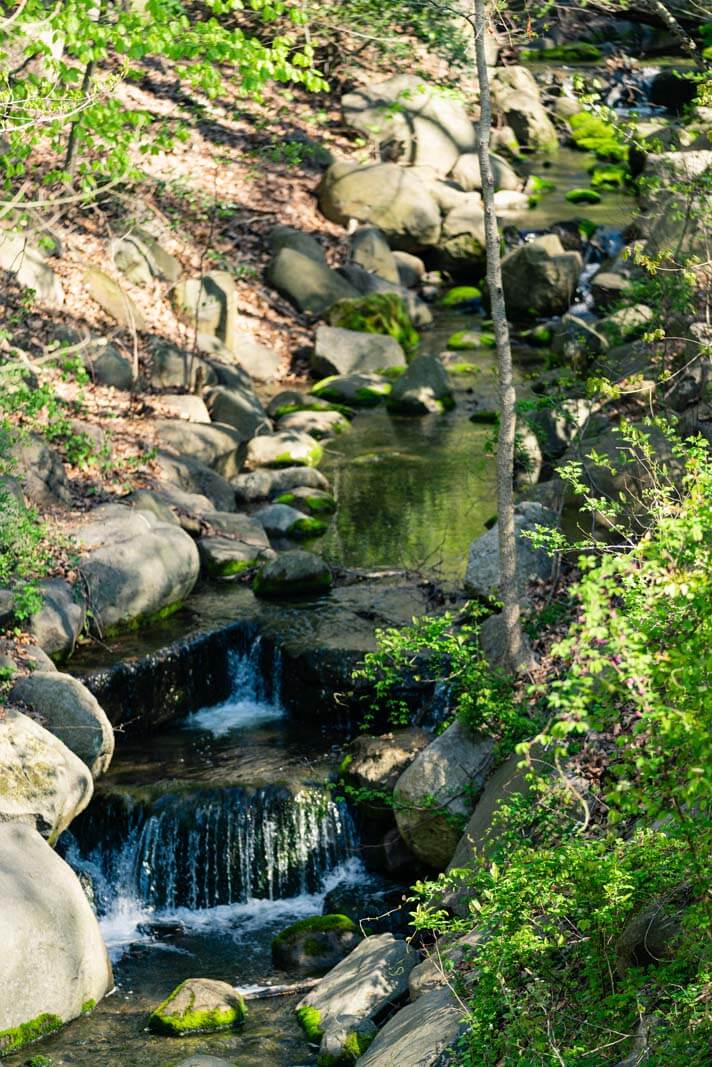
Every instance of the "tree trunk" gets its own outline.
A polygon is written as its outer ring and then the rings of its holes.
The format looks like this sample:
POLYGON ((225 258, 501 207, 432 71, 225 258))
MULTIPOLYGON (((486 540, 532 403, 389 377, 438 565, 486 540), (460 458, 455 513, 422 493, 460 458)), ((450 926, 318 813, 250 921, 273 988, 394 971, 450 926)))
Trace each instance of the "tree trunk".
POLYGON ((496 477, 500 583, 508 665, 515 674, 531 663, 523 638, 517 576, 517 551, 514 509, 513 471, 516 424, 516 395, 513 380, 511 347, 502 283, 500 242, 494 200, 495 188, 489 153, 492 123, 492 109, 486 50, 486 0, 474 0, 474 16, 469 19, 474 32, 480 104, 478 147, 485 221, 487 280, 496 344, 499 385, 500 416, 497 449, 497 468, 496 477))

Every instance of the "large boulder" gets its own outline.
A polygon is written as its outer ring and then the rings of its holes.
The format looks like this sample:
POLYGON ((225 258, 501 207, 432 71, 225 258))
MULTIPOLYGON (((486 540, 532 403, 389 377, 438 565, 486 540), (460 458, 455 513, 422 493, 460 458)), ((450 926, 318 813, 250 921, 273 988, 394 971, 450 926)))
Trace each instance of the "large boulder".
POLYGON ((37 586, 42 602, 41 608, 29 619, 29 630, 43 651, 60 660, 67 659, 72 653, 77 639, 83 628, 85 620, 85 608, 75 588, 65 580, 60 578, 42 580, 37 586))
POLYGON ((0 780, 0 828, 7 823, 28 823, 53 843, 79 813, 88 805, 93 793, 93 781, 88 768, 68 747, 36 721, 7 705, 0 720, 0 765, 2 769, 0 780))
POLYGON ((150 1015, 148 1021, 149 1029, 157 1033, 178 1037, 188 1034, 211 1032, 236 1028, 244 1022, 247 1010, 243 997, 228 983, 206 978, 191 978, 181 983, 150 1015))
POLYGON ((146 328, 145 319, 133 300, 117 281, 109 275, 95 266, 90 266, 85 274, 85 284, 90 295, 108 316, 113 319, 121 326, 131 330, 142 331, 146 328))
POLYGON ((538 96, 511 90, 501 98, 500 105, 508 125, 513 131, 520 145, 532 151, 541 152, 555 152, 558 148, 558 139, 556 130, 544 106, 538 96))
POLYGON ((31 245, 24 234, 3 230, 0 234, 0 269, 15 275, 20 285, 33 291, 40 303, 58 307, 64 302, 64 294, 62 285, 54 271, 46 261, 46 257, 41 250, 31 245))
POLYGON ((78 756, 89 768, 94 778, 108 770, 114 751, 114 733, 110 722, 94 696, 78 679, 56 671, 43 671, 39 670, 20 678, 15 684, 12 691, 12 699, 27 706, 40 716, 50 731, 78 756))
POLYGON ((97 920, 79 881, 73 871, 31 827, 19 825, 0 826, 0 942, 4 946, 0 961, 0 1056, 16 1051, 91 1009, 113 986, 112 972, 97 920))
POLYGON ((404 165, 428 165, 443 177, 448 174, 461 154, 474 151, 476 147, 475 128, 463 104, 447 92, 429 83, 417 75, 398 74, 382 82, 357 89, 343 97, 341 103, 345 122, 377 142, 383 158, 404 165))
POLYGON ((82 353, 82 360, 85 367, 94 382, 100 385, 117 389, 121 391, 130 392, 134 385, 134 375, 132 365, 129 359, 125 356, 112 343, 96 339, 82 353))
POLYGON ((354 330, 328 326, 321 326, 316 331, 315 346, 311 361, 312 371, 321 378, 333 375, 345 375, 364 372, 379 372, 388 367, 403 367, 407 364, 405 354, 400 344, 392 337, 375 333, 364 333, 354 330))
POLYGON ((557 235, 549 234, 525 243, 506 255, 502 262, 502 278, 505 299, 509 313, 515 320, 563 314, 571 305, 582 269, 582 259, 577 251, 565 251, 557 235))
POLYGON ((275 559, 265 565, 256 578, 253 587, 255 594, 263 598, 285 599, 307 597, 321 594, 329 591, 333 581, 332 573, 327 563, 320 557, 313 553, 301 550, 291 550, 282 553, 275 559))
POLYGON ((270 536, 277 538, 288 538, 294 540, 304 540, 323 535, 328 528, 328 524, 322 519, 307 516, 302 511, 283 503, 272 503, 262 508, 256 513, 256 517, 270 536))
POLYGON ((457 720, 420 753, 398 779, 394 792, 394 807, 398 829, 409 848, 423 862, 433 869, 445 869, 455 851, 462 829, 457 823, 467 819, 493 765, 495 745, 493 739, 473 733, 457 720))
POLYGON ((466 201, 456 205, 447 212, 442 224, 442 229, 437 251, 437 262, 441 267, 454 273, 477 270, 484 264, 485 249, 484 211, 479 201, 466 201))
POLYGON ((257 434, 271 431, 271 424, 262 403, 255 393, 250 390, 238 387, 228 388, 220 386, 207 390, 205 398, 211 416, 214 422, 231 426, 238 434, 242 441, 248 441, 257 434))
MULTIPOLYGON (((541 504, 533 501, 523 501, 515 506, 515 527, 517 543, 517 575, 520 594, 524 594, 529 583, 535 579, 546 580, 553 574, 554 558, 543 548, 534 546, 525 533, 540 526, 554 528, 557 524, 556 514, 541 504)), ((496 524, 470 544, 465 580, 465 589, 469 594, 485 598, 489 598, 498 595, 500 578, 499 563, 498 529, 496 524)))
POLYGON ((415 173, 391 163, 360 165, 342 162, 333 164, 326 173, 319 188, 319 203, 322 211, 329 220, 347 226, 351 219, 377 226, 393 246, 413 252, 437 244, 440 234, 440 211, 433 197, 415 173))
POLYGON ((229 481, 211 468, 198 460, 186 455, 177 456, 166 452, 158 452, 157 461, 163 479, 170 484, 161 487, 168 495, 175 494, 175 505, 191 511, 191 505, 185 496, 207 498, 213 509, 220 511, 235 511, 235 493, 229 481))
POLYGON ((221 579, 232 579, 253 569, 261 562, 273 554, 268 547, 247 543, 238 539, 221 536, 201 537, 197 543, 201 560, 209 577, 221 579))
POLYGON ((300 466, 281 469, 263 468, 238 475, 232 482, 237 500, 250 503, 274 497, 298 487, 305 487, 320 490, 328 490, 329 482, 321 472, 313 468, 300 466))
POLYGON ((285 297, 300 311, 322 316, 339 299, 352 298, 358 295, 357 291, 337 272, 324 263, 318 261, 292 248, 284 247, 274 255, 267 266, 266 277, 269 284, 285 297))
POLYGON ((204 387, 218 383, 217 373, 210 364, 194 353, 180 348, 161 338, 154 338, 150 346, 150 358, 147 372, 151 385, 158 389, 168 389, 185 388, 199 393, 204 387))
POLYGON ((400 776, 422 750, 429 744, 431 737, 425 730, 414 727, 396 730, 391 733, 379 736, 361 735, 351 742, 346 756, 342 764, 343 772, 350 783, 359 789, 383 791, 391 791, 395 786, 400 776))
POLYGON ((113 541, 89 554, 79 565, 85 586, 93 633, 101 635, 136 625, 145 620, 168 614, 180 607, 192 590, 199 576, 200 564, 198 551, 191 537, 178 526, 159 522, 152 528, 129 538, 113 541))
POLYGON ((456 1041, 463 1027, 463 1007, 451 989, 446 987, 433 989, 399 1011, 390 1019, 379 1033, 364 1056, 358 1060, 359 1067, 432 1067, 443 1062, 442 1056, 456 1041))
POLYGON ((297 1016, 310 1040, 318 1039, 338 1025, 340 1017, 347 1015, 359 1021, 376 1017, 387 1006, 397 1001, 407 993, 409 973, 417 961, 416 952, 406 942, 395 940, 391 933, 366 937, 349 955, 338 964, 302 999, 297 1009, 297 1016))
POLYGON ((376 275, 387 282, 400 285, 400 279, 397 262, 383 234, 378 228, 371 226, 361 226, 356 229, 351 237, 351 260, 366 271, 376 275))
POLYGON ((171 449, 180 454, 188 456, 211 467, 228 479, 240 471, 239 451, 240 447, 253 434, 242 432, 231 425, 219 423, 202 424, 190 423, 180 419, 156 421, 156 436, 160 447, 171 449))
POLYGON ((383 376, 373 373, 353 373, 348 375, 331 375, 316 383, 313 387, 312 391, 315 396, 321 399, 354 407, 368 407, 377 405, 385 399, 391 392, 391 383, 383 376))
POLYGON ((247 446, 245 464, 248 469, 267 467, 275 468, 301 466, 317 466, 323 454, 322 446, 306 433, 294 431, 285 431, 271 435, 263 435, 252 439, 247 446))
POLYGON ((282 248, 289 248, 297 251, 318 263, 325 263, 326 261, 324 249, 317 239, 302 231, 287 225, 277 225, 270 230, 267 239, 268 246, 272 255, 276 255, 282 248))
POLYGON ((321 974, 333 967, 351 951, 362 939, 362 935, 354 922, 344 914, 329 914, 310 917, 296 921, 272 939, 272 957, 276 965, 285 970, 302 974, 321 974))
POLYGON ((454 399, 448 376, 440 359, 436 356, 424 355, 415 358, 404 374, 395 381, 386 402, 389 410, 406 415, 441 414, 454 406, 454 399))

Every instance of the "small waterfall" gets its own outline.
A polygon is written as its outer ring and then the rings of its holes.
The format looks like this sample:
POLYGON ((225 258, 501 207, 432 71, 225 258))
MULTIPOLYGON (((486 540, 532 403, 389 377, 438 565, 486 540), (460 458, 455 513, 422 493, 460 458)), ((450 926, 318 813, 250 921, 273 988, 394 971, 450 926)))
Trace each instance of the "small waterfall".
POLYGON ((282 701, 282 663, 281 652, 278 648, 270 655, 264 646, 262 638, 258 635, 247 651, 241 652, 232 649, 227 656, 230 693, 224 702, 192 712, 182 723, 183 728, 207 730, 217 737, 223 736, 232 730, 252 726, 283 717, 285 713, 282 701))

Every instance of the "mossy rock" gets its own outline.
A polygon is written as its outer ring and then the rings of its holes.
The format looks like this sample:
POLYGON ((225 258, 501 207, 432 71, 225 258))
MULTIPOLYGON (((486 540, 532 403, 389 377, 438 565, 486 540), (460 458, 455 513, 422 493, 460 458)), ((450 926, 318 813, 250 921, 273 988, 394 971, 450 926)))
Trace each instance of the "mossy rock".
POLYGON ((630 173, 627 166, 621 163, 613 163, 609 164, 595 164, 590 168, 591 180, 592 189, 617 190, 624 189, 628 180, 630 173))
POLYGON ((329 311, 329 324, 334 327, 365 333, 381 334, 393 337, 401 346, 406 353, 412 353, 417 349, 419 342, 419 335, 412 322, 403 299, 397 293, 373 293, 359 298, 339 300, 329 311))
POLYGON ((556 189, 556 183, 550 179, 535 175, 531 175, 528 180, 527 185, 527 190, 529 193, 529 207, 532 208, 536 207, 544 196, 556 189))
POLYGON ((562 44, 549 49, 538 49, 524 48, 520 50, 520 58, 526 62, 544 62, 583 63, 598 62, 602 56, 601 50, 597 45, 587 42, 578 41, 562 44))
POLYGON ((461 376, 474 375, 480 373, 480 368, 475 364, 469 362, 461 361, 460 362, 448 363, 446 365, 446 369, 449 375, 461 376))
POLYGON ((485 331, 482 332, 466 330, 454 332, 447 341, 447 348, 454 351, 473 350, 479 348, 492 348, 496 346, 496 340, 493 334, 485 331))
POLYGON ((328 1030, 323 1036, 317 1060, 317 1067, 351 1067, 365 1054, 377 1035, 377 1026, 369 1019, 361 1020, 355 1017, 341 1016, 335 1024, 330 1024, 328 1030))
POLYGON ((318 974, 330 969, 352 950, 362 938, 359 928, 347 915, 332 914, 316 916, 297 921, 272 939, 272 955, 275 965, 302 974, 318 974))
POLYGON ((536 326, 519 332, 519 337, 528 344, 535 347, 547 347, 551 345, 553 338, 553 332, 551 328, 543 324, 540 324, 536 326))
POLYGON ((481 290, 475 286, 462 285, 451 288, 443 295, 439 302, 441 307, 448 308, 456 308, 479 300, 483 297, 481 290))
POLYGON ((321 1012, 316 1008, 308 1005, 304 1005, 296 1009, 297 1019, 308 1041, 312 1043, 318 1043, 321 1039, 323 1035, 323 1029, 321 1023, 321 1012))
POLYGON ((320 595, 329 591, 333 583, 333 576, 327 563, 318 556, 311 552, 296 549, 280 553, 275 560, 270 561, 258 574, 253 583, 253 591, 257 597, 281 599, 301 598, 320 595))
POLYGON ((192 1033, 211 1032, 236 1028, 242 1024, 247 1014, 244 998, 230 984, 208 979, 188 979, 179 985, 149 1016, 148 1025, 153 1032, 173 1036, 180 1036, 192 1033))
POLYGON ((569 117, 569 123, 572 139, 577 148, 593 152, 599 160, 615 162, 627 161, 628 149, 615 127, 600 116, 589 112, 583 111, 569 117))
POLYGON ((25 1046, 33 1043, 54 1032, 63 1025, 62 1019, 57 1015, 50 1013, 42 1013, 33 1019, 19 1025, 0 1032, 0 1056, 4 1056, 25 1046))
POLYGON ((601 202, 601 195, 596 190, 588 188, 576 188, 568 191, 565 195, 565 199, 569 202, 576 204, 584 203, 591 204, 596 204, 601 202))
POLYGON ((285 504, 306 512, 311 515, 322 515, 333 514, 336 510, 336 500, 330 493, 320 490, 302 486, 295 488, 276 497, 273 502, 279 504, 285 504))
POLYGON ((313 386, 312 391, 316 396, 334 401, 341 401, 355 408, 376 406, 389 396, 392 389, 391 383, 379 375, 367 373, 356 373, 351 375, 335 376, 330 376, 319 381, 313 386))

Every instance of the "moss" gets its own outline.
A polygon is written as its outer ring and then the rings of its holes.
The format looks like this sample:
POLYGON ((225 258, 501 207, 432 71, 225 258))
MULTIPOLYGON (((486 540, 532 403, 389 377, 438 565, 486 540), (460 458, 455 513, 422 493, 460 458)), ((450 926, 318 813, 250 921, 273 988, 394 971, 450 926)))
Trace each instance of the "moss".
POLYGON ((447 342, 447 347, 453 351, 470 350, 478 348, 490 348, 495 346, 495 340, 494 335, 486 331, 481 332, 477 332, 466 330, 457 331, 451 335, 447 342))
POLYGON ((329 315, 329 325, 361 332, 388 335, 397 340, 407 354, 414 352, 419 344, 419 335, 412 322, 403 299, 397 293, 373 293, 362 297, 338 301, 331 309, 329 315))
POLYGON ((311 1042, 318 1043, 321 1039, 324 1032, 321 1025, 321 1014, 319 1010, 309 1005, 305 1005, 298 1008, 296 1012, 298 1021, 307 1039, 311 1042))
POLYGON ((446 369, 449 374, 458 375, 469 375, 478 373, 480 369, 477 365, 467 362, 460 362, 456 363, 448 363, 446 369))
POLYGON ((440 306, 448 308, 457 307, 481 299, 482 293, 478 287, 465 285, 454 287, 448 290, 443 296, 440 301, 440 306))
POLYGON ((181 1035, 189 1033, 207 1032, 235 1028, 243 1022, 247 1014, 247 1010, 244 1000, 239 994, 235 993, 235 1003, 230 1006, 208 1010, 194 1009, 194 994, 192 994, 190 1002, 181 1014, 171 1014, 169 1008, 187 984, 183 982, 150 1014, 148 1022, 149 1028, 155 1032, 171 1035, 181 1035))
POLYGON ((623 163, 611 163, 609 164, 596 164, 590 169, 591 177, 591 186, 595 189, 624 189, 629 176, 629 170, 623 163))
POLYGON ((288 505, 292 505, 296 499, 295 494, 290 492, 285 492, 274 499, 274 503, 288 505))
POLYGON ((600 116, 583 111, 570 117, 568 121, 571 129, 572 139, 577 148, 593 152, 598 159, 615 162, 627 161, 628 149, 615 127, 600 116))
POLYGON ((395 380, 401 377, 405 372, 407 368, 404 366, 391 366, 380 370, 379 373, 384 377, 395 380))
POLYGON ((256 566, 257 560, 248 561, 248 560, 231 559, 219 562, 215 561, 210 561, 206 566, 208 575, 215 578, 220 578, 235 577, 248 572, 256 566))
POLYGON ((305 956, 315 957, 319 956, 322 950, 322 944, 315 938, 309 938, 304 941, 302 948, 305 956))
POLYGON ((584 62, 596 62, 601 59, 602 54, 599 47, 588 42, 571 42, 548 49, 534 49, 524 48, 520 50, 520 58, 526 62, 563 62, 567 63, 584 62))
POLYGON ((359 388, 356 393, 356 402, 361 405, 370 406, 379 402, 390 394, 391 386, 384 383, 382 387, 377 385, 359 388))
POLYGON ((43 1055, 38 1055, 30 1058, 26 1063, 26 1067, 53 1067, 53 1061, 51 1057, 43 1055))
POLYGON ((358 1031, 353 1031, 347 1035, 344 1041, 341 1054, 335 1055, 328 1053, 320 1053, 317 1060, 317 1067, 350 1067, 358 1061, 360 1057, 364 1055, 374 1040, 375 1034, 358 1033, 358 1031))
POLYGON ((300 540, 323 536, 328 531, 328 524, 319 518, 304 516, 306 517, 296 520, 290 528, 289 537, 300 540))
POLYGON ((586 239, 589 240, 593 237, 598 228, 598 224, 592 220, 585 218, 578 219, 578 226, 579 234, 586 239))
MULTIPOLYGON (((359 388, 354 396, 349 398, 349 403, 354 406, 374 406, 391 392, 391 384, 385 381, 381 383, 377 383, 359 388)), ((333 386, 333 382, 339 382, 339 376, 333 375, 320 380, 312 388, 312 394, 334 401, 343 400, 343 396, 339 391, 339 385, 333 386)), ((350 411, 341 405, 342 412, 350 411)))
POLYGON ((85 1015, 92 1012, 96 1006, 96 1002, 93 998, 89 998, 82 1004, 81 1011, 81 1015, 85 1015))
POLYGON ((304 933, 319 933, 336 931, 353 932, 358 932, 358 928, 348 916, 340 914, 314 916, 299 920, 286 928, 274 937, 272 941, 272 947, 286 946, 295 938, 304 933))
POLYGON ((43 1013, 16 1027, 10 1028, 0 1032, 0 1055, 4 1055, 37 1041, 60 1028, 64 1023, 59 1016, 49 1013, 43 1013))
POLYGON ((184 601, 180 600, 165 606, 156 612, 139 616, 120 624, 106 628, 102 633, 102 637, 111 637, 135 631, 171 617, 183 607, 184 601))
POLYGON ((321 445, 316 445, 308 454, 306 458, 302 459, 296 458, 289 452, 282 453, 275 457, 271 464, 272 468, 277 468, 293 466, 307 466, 314 467, 318 465, 323 455, 323 449, 321 445))
POLYGON ((345 775, 353 761, 353 754, 347 753, 343 758, 338 768, 338 775, 341 776, 345 775))
POLYGON ((537 326, 521 331, 519 336, 529 344, 538 347, 546 347, 551 344, 553 337, 552 331, 548 326, 542 325, 537 326))
POLYGON ((565 199, 569 202, 576 204, 582 203, 595 204, 600 203, 602 195, 593 189, 581 188, 575 188, 568 191, 565 195, 565 199))

